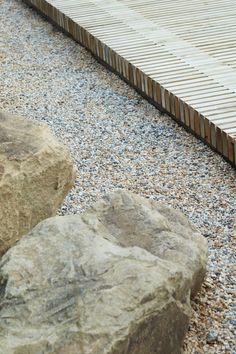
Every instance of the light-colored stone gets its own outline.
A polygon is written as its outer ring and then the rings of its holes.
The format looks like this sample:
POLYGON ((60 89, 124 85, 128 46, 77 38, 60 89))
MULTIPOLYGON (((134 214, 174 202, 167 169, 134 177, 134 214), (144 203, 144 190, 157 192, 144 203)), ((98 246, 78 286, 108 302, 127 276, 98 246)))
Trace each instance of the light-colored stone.
POLYGON ((184 335, 187 329, 190 315, 190 289, 195 293, 199 287, 205 273, 207 256, 207 247, 205 239, 191 226, 182 214, 174 210, 124 191, 117 191, 105 197, 82 215, 56 217, 45 220, 38 225, 3 256, 0 267, 1 298, 0 327, 0 347, 3 353, 14 354, 158 354, 179 354, 184 335))
POLYGON ((55 138, 51 134, 49 128, 45 125, 40 125, 32 121, 0 111, 0 256, 22 236, 40 221, 55 214, 59 206, 67 193, 74 183, 75 173, 69 151, 55 138))
POLYGON ((206 248, 207 242, 190 223, 183 213, 179 211, 169 207, 162 203, 151 200, 123 191, 118 192, 106 196, 95 204, 87 214, 91 217, 93 214, 108 228, 110 232, 117 240, 121 246, 125 247, 134 246, 138 246, 145 249, 159 258, 182 265, 183 269, 191 276, 191 293, 193 298, 197 293, 205 276, 206 268, 206 248))

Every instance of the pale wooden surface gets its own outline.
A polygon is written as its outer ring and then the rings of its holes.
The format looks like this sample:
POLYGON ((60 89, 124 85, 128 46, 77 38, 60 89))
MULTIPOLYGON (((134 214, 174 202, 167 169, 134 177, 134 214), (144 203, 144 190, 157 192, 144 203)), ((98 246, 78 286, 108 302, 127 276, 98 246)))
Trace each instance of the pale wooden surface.
POLYGON ((136 87, 171 114, 178 120, 222 154, 232 163, 236 166, 236 1, 230 0, 190 0, 90 0, 26 0, 40 10, 79 41, 136 87))

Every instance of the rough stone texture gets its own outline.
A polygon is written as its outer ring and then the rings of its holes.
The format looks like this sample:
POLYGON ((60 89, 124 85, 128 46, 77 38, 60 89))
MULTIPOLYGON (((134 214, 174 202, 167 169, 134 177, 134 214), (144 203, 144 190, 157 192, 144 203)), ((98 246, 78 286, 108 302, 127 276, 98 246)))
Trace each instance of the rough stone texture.
POLYGON ((188 325, 190 314, 190 290, 195 293, 199 287, 205 273, 207 254, 206 240, 193 228, 181 213, 153 201, 149 201, 125 191, 118 191, 105 197, 82 215, 57 217, 47 219, 39 224, 14 247, 7 252, 2 259, 0 267, 1 299, 0 326, 0 347, 5 354, 37 354, 41 353, 74 354, 178 354, 188 325))
POLYGON ((55 214, 59 206, 67 193, 74 183, 75 177, 75 173, 69 152, 57 139, 52 136, 49 129, 45 124, 41 125, 23 118, 0 111, 0 256, 23 235, 27 232, 40 221, 55 214))

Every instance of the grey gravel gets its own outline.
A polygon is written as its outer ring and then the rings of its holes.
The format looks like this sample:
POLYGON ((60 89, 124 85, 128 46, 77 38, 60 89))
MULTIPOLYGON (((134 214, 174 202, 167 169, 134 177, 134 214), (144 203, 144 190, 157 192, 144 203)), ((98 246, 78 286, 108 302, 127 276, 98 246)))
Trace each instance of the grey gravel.
POLYGON ((215 343, 218 339, 218 332, 214 330, 209 330, 211 331, 207 334, 207 338, 206 340, 208 344, 210 344, 215 343))
POLYGON ((184 347, 184 353, 232 353, 236 352, 234 319, 235 253, 236 241, 232 234, 236 202, 236 172, 224 159, 179 126, 169 117, 161 114, 121 80, 98 63, 85 49, 58 31, 20 1, 12 0, 0 0, 1 19, 0 24, 0 108, 43 122, 47 122, 53 131, 70 149, 78 169, 78 175, 75 187, 67 197, 58 214, 71 214, 80 212, 90 205, 103 194, 116 188, 125 188, 150 198, 164 202, 173 207, 181 209, 208 239, 209 249, 209 272, 201 293, 193 303, 193 316, 184 347), (219 335, 220 340, 213 344, 207 343, 206 336, 213 327, 219 335))

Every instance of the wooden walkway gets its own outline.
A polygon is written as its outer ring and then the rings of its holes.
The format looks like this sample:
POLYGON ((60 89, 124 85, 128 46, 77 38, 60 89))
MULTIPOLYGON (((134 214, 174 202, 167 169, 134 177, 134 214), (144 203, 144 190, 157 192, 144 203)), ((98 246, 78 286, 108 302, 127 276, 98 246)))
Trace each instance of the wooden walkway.
POLYGON ((174 118, 210 145, 236 166, 236 0, 190 0, 39 0, 25 0, 32 5, 67 32, 71 34, 73 38, 89 49, 92 53, 114 70, 155 104, 165 110, 174 118))

